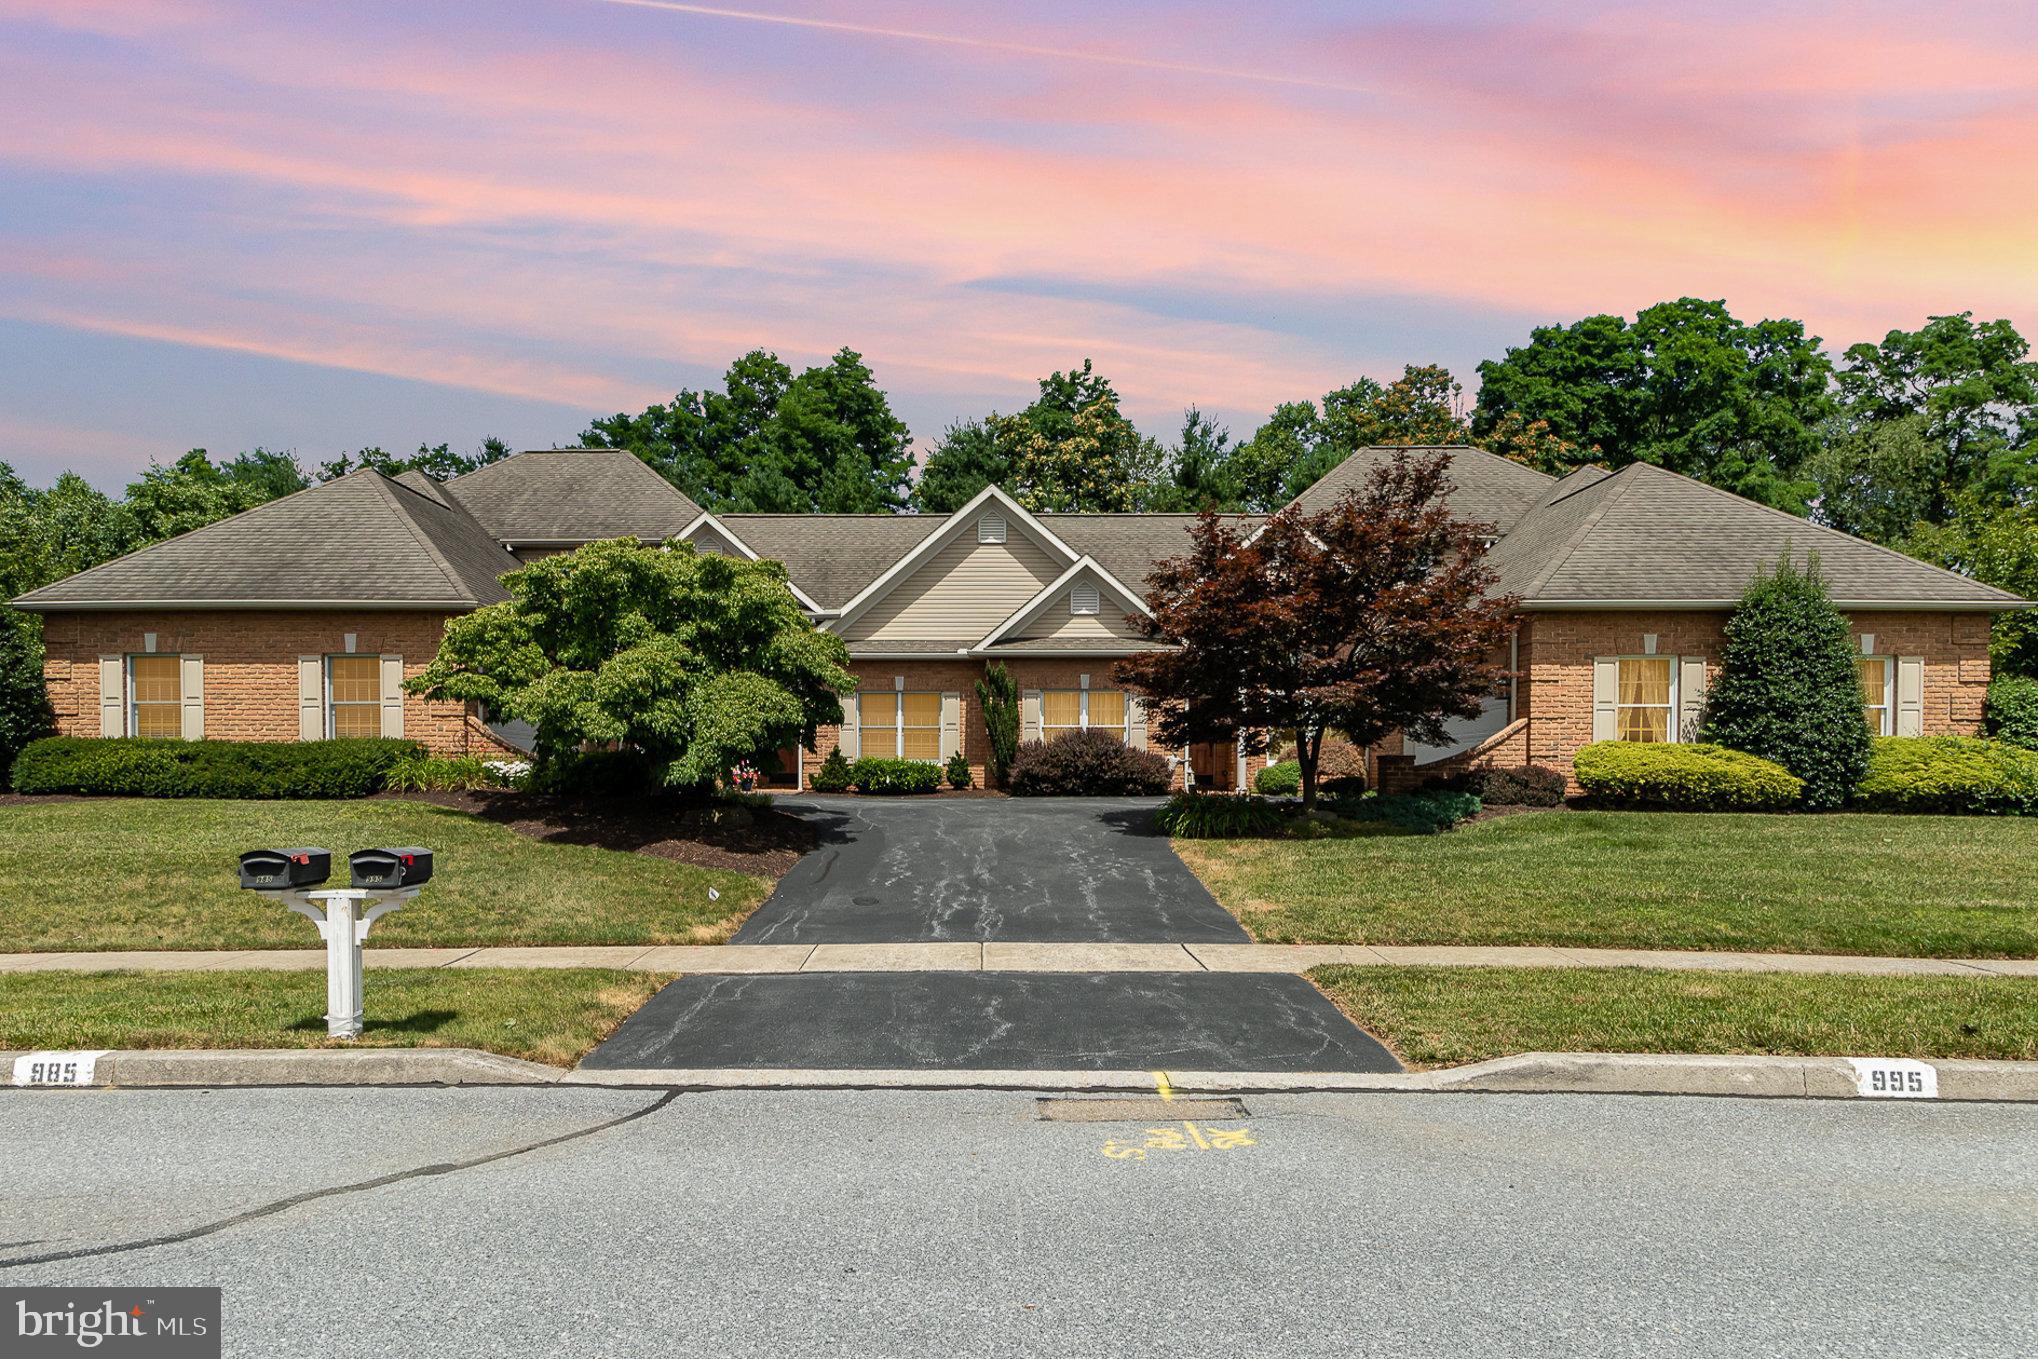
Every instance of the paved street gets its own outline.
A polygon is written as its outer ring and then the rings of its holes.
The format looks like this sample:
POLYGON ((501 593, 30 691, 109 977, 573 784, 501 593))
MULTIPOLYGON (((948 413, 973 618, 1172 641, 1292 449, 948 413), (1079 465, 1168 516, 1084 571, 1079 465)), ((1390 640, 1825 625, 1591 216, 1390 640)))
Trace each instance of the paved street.
POLYGON ((1043 1121, 1035 1098, 1002 1092, 679 1094, 585 1090, 315 1090, 0 1092, 10 1172, 0 1183, 0 1259, 13 1260, 196 1231, 323 1188, 420 1170, 377 1187, 310 1199, 172 1244, 0 1269, 1 1283, 222 1284, 230 1354, 255 1356, 1052 1355, 1737 1356, 2025 1356, 2038 1350, 2038 1107, 1537 1096, 1248 1096, 1241 1110, 1098 1108, 1129 1122, 1043 1121), (462 1169, 460 1164, 560 1136, 572 1139, 462 1169))

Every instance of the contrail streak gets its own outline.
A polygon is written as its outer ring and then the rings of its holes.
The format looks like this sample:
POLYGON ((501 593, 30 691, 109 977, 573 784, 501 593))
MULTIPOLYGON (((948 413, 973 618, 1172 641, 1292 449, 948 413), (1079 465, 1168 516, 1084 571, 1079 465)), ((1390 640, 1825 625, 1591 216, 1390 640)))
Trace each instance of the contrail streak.
POLYGON ((1367 86, 1313 78, 1238 70, 1073 49, 1025 44, 919 30, 893 28, 663 0, 600 0, 601 3, 728 19, 1013 54, 1252 82, 1354 93, 1371 93, 1367 86))

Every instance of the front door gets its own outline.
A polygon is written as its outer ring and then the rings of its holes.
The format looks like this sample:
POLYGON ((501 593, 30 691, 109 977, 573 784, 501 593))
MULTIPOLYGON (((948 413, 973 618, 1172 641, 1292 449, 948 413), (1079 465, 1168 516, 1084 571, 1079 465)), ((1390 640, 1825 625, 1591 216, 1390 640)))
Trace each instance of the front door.
POLYGON ((1197 788, 1212 791, 1234 791, 1236 787, 1236 747, 1233 741, 1192 743, 1190 747, 1190 764, 1197 788))

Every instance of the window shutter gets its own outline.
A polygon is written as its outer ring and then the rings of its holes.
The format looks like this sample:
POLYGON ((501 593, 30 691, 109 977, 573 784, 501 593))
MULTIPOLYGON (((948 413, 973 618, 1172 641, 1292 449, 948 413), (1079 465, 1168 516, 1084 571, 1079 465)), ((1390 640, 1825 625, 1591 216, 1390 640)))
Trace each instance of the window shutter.
POLYGON ((1142 697, 1134 693, 1128 692, 1126 698, 1128 721, 1128 744, 1134 749, 1146 749, 1148 745, 1147 720, 1146 706, 1142 697))
POLYGON ((1706 662, 1702 656, 1683 656, 1679 663, 1679 709, 1676 739, 1686 741, 1696 740, 1705 702, 1708 679, 1706 662))
POLYGON ((1896 709, 1894 729, 1897 736, 1921 736, 1923 732, 1922 712, 1923 700, 1923 658, 1914 656, 1899 656, 1896 663, 1897 679, 1896 709))
POLYGON ((125 667, 121 655, 99 657, 100 720, 102 737, 119 737, 126 734, 125 667))
POLYGON ((1022 694, 1020 720, 1020 741, 1040 741, 1042 734, 1041 712, 1042 708, 1041 690, 1027 690, 1022 694))
POLYGON ((1593 666, 1592 721, 1592 740, 1596 742, 1616 739, 1618 732, 1617 708, 1618 680, 1618 658, 1601 657, 1595 658, 1593 666))
POLYGON ((318 655, 302 655, 298 658, 300 717, 300 740, 322 740, 325 733, 323 690, 323 660, 318 655))
POLYGON ((198 740, 204 738, 204 673, 202 656, 185 654, 180 657, 179 667, 180 683, 181 731, 184 740, 198 740))
POLYGON ((838 747, 846 759, 854 760, 860 757, 860 714, 857 694, 850 694, 843 703, 843 719, 838 735, 838 747))
POLYGON ((945 762, 961 749, 961 712, 962 704, 960 691, 942 692, 940 742, 940 758, 945 762))
POLYGON ((403 682, 403 664, 401 655, 383 654, 380 659, 381 734, 388 738, 400 738, 404 735, 403 682))

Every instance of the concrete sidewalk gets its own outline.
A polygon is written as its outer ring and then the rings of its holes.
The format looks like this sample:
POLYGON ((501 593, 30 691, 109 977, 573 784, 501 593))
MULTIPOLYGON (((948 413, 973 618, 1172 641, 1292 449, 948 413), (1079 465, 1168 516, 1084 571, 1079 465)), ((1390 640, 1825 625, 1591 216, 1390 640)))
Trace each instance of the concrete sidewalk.
MULTIPOLYGON (((1467 967, 1639 967, 1707 971, 1812 973, 1842 975, 2038 976, 2038 960, 1930 959, 1767 953, 1515 947, 1205 944, 1056 944, 941 942, 933 943, 366 949, 365 965, 380 968, 611 968, 701 975, 815 972, 1237 972, 1298 973, 1321 965, 1467 967)), ((164 970, 316 970, 325 967, 324 950, 101 952, 0 954, 0 975, 47 971, 164 970)))

